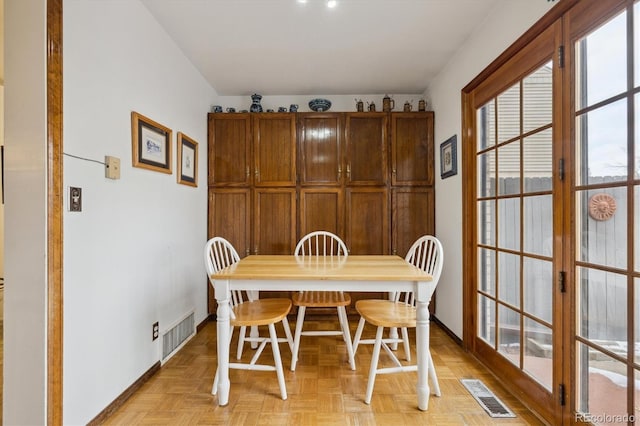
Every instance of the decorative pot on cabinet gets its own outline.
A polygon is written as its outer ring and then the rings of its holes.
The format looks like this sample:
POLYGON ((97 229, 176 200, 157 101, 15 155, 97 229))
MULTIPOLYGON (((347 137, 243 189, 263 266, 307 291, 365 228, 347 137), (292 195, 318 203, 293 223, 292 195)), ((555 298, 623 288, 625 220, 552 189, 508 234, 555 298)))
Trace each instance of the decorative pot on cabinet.
POLYGON ((258 94, 254 94, 250 97, 252 98, 252 103, 250 107, 250 112, 262 112, 263 110, 262 106, 261 105, 261 100, 262 96, 258 94))

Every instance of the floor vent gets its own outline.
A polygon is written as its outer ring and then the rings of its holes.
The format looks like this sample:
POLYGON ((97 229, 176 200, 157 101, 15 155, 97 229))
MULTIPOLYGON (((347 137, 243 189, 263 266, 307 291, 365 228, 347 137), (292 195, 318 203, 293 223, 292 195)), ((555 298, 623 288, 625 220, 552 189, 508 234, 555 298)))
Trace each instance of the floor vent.
POLYGON ((460 379, 461 382, 476 400, 484 409, 488 413, 490 417, 501 418, 512 418, 517 416, 503 404, 484 384, 481 380, 473 379, 460 379))
POLYGON ((192 311, 165 332, 162 336, 162 363, 164 363, 184 345, 189 339, 195 335, 195 328, 194 311, 192 311))

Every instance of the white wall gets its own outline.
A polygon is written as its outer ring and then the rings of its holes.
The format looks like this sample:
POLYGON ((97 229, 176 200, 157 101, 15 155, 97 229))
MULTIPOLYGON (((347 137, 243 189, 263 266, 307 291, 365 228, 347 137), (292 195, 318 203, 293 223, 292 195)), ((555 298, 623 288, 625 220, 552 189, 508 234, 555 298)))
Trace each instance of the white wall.
POLYGON ((462 238, 462 184, 464 176, 461 170, 462 151, 466 148, 461 145, 461 90, 552 7, 555 3, 544 0, 499 0, 485 22, 479 22, 477 29, 461 49, 429 86, 428 90, 435 113, 436 168, 436 235, 442 242, 445 252, 445 262, 437 291, 437 306, 436 317, 458 336, 462 338, 463 324, 462 251, 464 242, 462 238), (440 171, 439 145, 454 134, 458 137, 458 174, 444 180, 440 179, 440 171))
POLYGON ((67 186, 80 186, 83 194, 82 212, 64 212, 64 424, 86 424, 161 358, 161 339, 152 342, 152 324, 159 320, 161 332, 194 308, 196 325, 206 318, 207 286, 202 253, 207 234, 207 113, 216 94, 139 1, 127 0, 96 1, 66 0, 64 4, 64 153, 100 161, 107 155, 121 158, 121 180, 105 179, 103 165, 64 156, 65 203, 69 201, 67 186), (172 129, 173 171, 171 175, 132 167, 131 120, 132 109, 172 129), (176 184, 176 134, 179 130, 199 142, 198 188, 176 184))
POLYGON ((5 145, 7 156, 6 171, 5 245, 7 249, 5 256, 5 293, 3 389, 3 423, 9 425, 29 425, 46 424, 46 293, 47 289, 46 260, 47 211, 46 158, 46 65, 45 0, 8 1, 5 6, 5 57, 7 65, 5 69, 5 145))

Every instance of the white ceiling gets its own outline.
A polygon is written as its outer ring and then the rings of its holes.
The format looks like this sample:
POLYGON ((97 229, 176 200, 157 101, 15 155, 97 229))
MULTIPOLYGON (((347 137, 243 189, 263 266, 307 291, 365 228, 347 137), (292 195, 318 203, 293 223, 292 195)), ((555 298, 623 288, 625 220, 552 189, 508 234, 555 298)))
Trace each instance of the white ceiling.
POLYGON ((217 92, 225 96, 244 96, 256 93, 267 95, 297 95, 318 94, 335 95, 376 93, 407 94, 424 92, 431 80, 439 73, 477 26, 481 25, 498 0, 338 0, 336 8, 328 9, 326 0, 308 0, 305 5, 296 0, 142 0, 143 3, 217 92))

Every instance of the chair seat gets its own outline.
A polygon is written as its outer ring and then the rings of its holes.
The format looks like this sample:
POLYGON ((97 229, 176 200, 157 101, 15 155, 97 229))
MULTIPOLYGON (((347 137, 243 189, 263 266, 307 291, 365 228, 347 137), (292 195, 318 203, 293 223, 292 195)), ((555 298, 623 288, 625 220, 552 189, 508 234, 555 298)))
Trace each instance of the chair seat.
POLYGON ((376 326, 387 327, 400 327, 416 328, 416 311, 415 307, 406 304, 387 300, 371 299, 357 300, 355 307, 359 314, 368 322, 376 326))
POLYGON ((294 293, 292 296, 293 305, 297 306, 316 307, 320 308, 325 307, 350 306, 351 302, 350 294, 337 291, 305 291, 303 292, 294 293))
POLYGON ((266 325, 282 321, 290 311, 292 305, 290 299, 278 298, 262 299, 250 302, 245 302, 232 308, 236 318, 231 320, 231 326, 255 326, 266 325))

